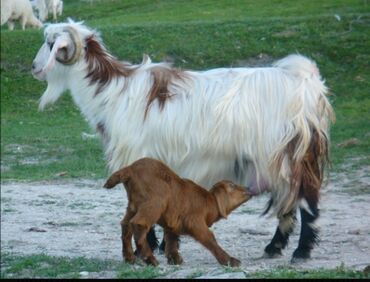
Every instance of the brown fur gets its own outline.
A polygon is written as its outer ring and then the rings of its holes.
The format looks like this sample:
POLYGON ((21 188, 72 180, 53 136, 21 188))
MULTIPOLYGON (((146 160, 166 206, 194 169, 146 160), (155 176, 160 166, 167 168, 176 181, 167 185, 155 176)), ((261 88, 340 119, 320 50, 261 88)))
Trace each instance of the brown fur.
POLYGON ((317 202, 319 199, 319 192, 324 176, 324 171, 325 165, 329 162, 328 153, 328 142, 326 136, 320 136, 317 131, 313 131, 312 140, 309 148, 302 162, 302 169, 304 173, 302 173, 302 183, 301 187, 300 196, 304 198, 310 202, 317 202))
POLYGON ((100 135, 101 136, 104 143, 105 144, 107 144, 109 142, 110 136, 108 134, 104 123, 101 121, 102 122, 98 122, 96 126, 96 130, 100 135))
MULTIPOLYGON (((294 160, 294 154, 296 150, 297 143, 299 142, 299 136, 294 137, 287 145, 285 151, 281 154, 277 156, 276 161, 271 167, 274 169, 281 167, 284 157, 287 156, 290 164, 291 173, 290 182, 290 191, 288 199, 285 200, 284 204, 278 212, 278 218, 282 217, 290 212, 296 205, 299 199, 303 198, 311 202, 317 202, 319 199, 319 193, 324 177, 324 168, 329 162, 329 155, 328 140, 324 133, 320 134, 315 130, 313 130, 310 145, 305 154, 302 160, 294 160)), ((271 207, 272 201, 263 213, 266 214, 271 207)))
POLYGON ((173 96, 168 89, 170 84, 175 80, 180 80, 185 78, 184 74, 179 70, 170 68, 162 67, 156 67, 151 70, 151 74, 153 81, 152 86, 148 94, 148 100, 144 116, 145 120, 148 111, 152 103, 156 100, 158 101, 159 107, 162 110, 167 100, 168 100, 173 96))
POLYGON ((180 178, 168 167, 161 162, 150 158, 143 158, 124 168, 112 174, 105 184, 104 188, 111 188, 120 183, 124 184, 128 197, 128 205, 126 215, 121 222, 122 232, 123 256, 127 262, 134 262, 135 256, 132 249, 131 241, 133 235, 139 252, 146 263, 154 265, 158 264, 146 240, 146 236, 151 226, 157 223, 164 228, 166 246, 165 253, 169 264, 182 264, 182 259, 178 251, 178 246, 177 242, 179 235, 186 234, 193 237, 210 251, 222 265, 240 266, 240 261, 228 255, 218 244, 213 234, 208 228, 221 218, 225 218, 235 209, 251 197, 248 191, 245 187, 238 186, 228 181, 222 181, 215 184, 209 192, 190 180, 180 178))
POLYGON ((292 173, 291 178, 291 197, 294 198, 294 204, 299 198, 303 198, 311 202, 318 202, 319 198, 319 191, 323 182, 324 170, 325 165, 329 162, 328 156, 327 139, 325 136, 320 136, 317 131, 313 130, 312 137, 310 145, 303 159, 299 162, 293 160, 293 154, 297 140, 297 138, 295 138, 288 144, 287 149, 289 160, 291 164, 291 169, 292 173))
POLYGON ((128 63, 124 63, 119 61, 114 57, 108 53, 101 43, 93 36, 91 36, 85 40, 86 44, 86 48, 85 59, 88 65, 88 73, 85 77, 90 79, 91 84, 98 82, 98 85, 95 96, 100 92, 106 84, 110 82, 113 78, 121 76, 128 77, 136 70, 133 66, 128 63))

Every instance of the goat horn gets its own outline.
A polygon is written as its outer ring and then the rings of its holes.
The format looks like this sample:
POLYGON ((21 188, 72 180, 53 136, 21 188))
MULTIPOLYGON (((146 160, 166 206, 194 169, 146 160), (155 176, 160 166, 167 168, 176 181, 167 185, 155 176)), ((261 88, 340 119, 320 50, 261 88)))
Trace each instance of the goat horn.
POLYGON ((58 61, 63 64, 68 65, 74 64, 79 58, 80 57, 83 46, 82 47, 82 42, 77 32, 74 28, 70 27, 66 27, 63 31, 68 33, 70 36, 75 48, 74 49, 72 56, 66 60, 60 59, 62 58, 57 58, 58 61))

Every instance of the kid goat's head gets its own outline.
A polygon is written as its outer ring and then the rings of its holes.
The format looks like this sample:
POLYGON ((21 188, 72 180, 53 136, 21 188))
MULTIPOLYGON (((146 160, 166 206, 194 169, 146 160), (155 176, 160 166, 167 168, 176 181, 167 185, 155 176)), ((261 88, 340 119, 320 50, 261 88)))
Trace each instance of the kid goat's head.
POLYGON ((252 196, 250 192, 249 193, 249 188, 245 187, 239 186, 230 181, 224 181, 219 182, 214 185, 210 191, 215 197, 218 206, 219 212, 221 217, 225 218, 235 209, 245 202, 249 200, 252 196))

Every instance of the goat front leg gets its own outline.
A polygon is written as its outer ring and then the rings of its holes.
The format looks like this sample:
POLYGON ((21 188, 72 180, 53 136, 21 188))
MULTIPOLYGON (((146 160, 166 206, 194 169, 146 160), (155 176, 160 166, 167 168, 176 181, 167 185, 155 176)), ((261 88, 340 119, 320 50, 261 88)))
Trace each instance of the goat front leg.
POLYGON ((206 224, 199 226, 191 232, 193 237, 205 247, 214 255, 218 262, 222 265, 236 267, 240 266, 241 262, 237 259, 227 254, 218 244, 215 238, 213 233, 209 230, 206 224))
POLYGON ((167 258, 168 264, 179 265, 183 263, 183 260, 178 251, 179 247, 179 236, 172 232, 168 230, 164 230, 165 250, 165 254, 167 258))
POLYGON ((12 21, 8 21, 8 26, 9 30, 14 30, 15 23, 12 21))

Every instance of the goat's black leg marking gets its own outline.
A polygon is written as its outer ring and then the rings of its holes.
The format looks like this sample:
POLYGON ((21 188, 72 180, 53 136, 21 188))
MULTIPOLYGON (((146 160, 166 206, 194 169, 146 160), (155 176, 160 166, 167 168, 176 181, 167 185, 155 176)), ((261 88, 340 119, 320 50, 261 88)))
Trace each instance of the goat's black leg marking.
MULTIPOLYGON (((149 230, 149 231, 146 236, 146 238, 152 252, 156 249, 158 248, 158 240, 156 236, 154 226, 152 226, 149 230)), ((136 257, 137 256, 140 256, 139 250, 136 249, 134 253, 136 257)))
POLYGON ((164 254, 165 250, 165 246, 166 244, 164 238, 162 238, 162 240, 159 246, 159 252, 162 254, 164 254))
POLYGON ((317 206, 317 201, 307 201, 308 205, 308 208, 300 208, 301 218, 301 230, 299 242, 297 249, 293 252, 292 262, 296 262, 301 259, 306 259, 310 258, 310 253, 314 246, 318 241, 318 229, 314 224, 315 220, 319 217, 319 210, 317 206))
POLYGON ((270 243, 266 246, 265 251, 264 249, 265 254, 264 256, 268 258, 274 258, 279 256, 282 255, 282 250, 286 247, 288 243, 289 237, 293 230, 296 222, 296 211, 295 209, 290 212, 284 215, 280 218, 279 219, 279 225, 276 230, 275 234, 272 239, 270 243))

